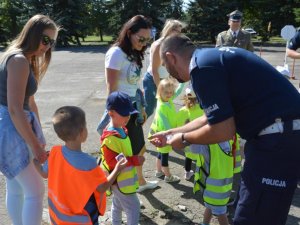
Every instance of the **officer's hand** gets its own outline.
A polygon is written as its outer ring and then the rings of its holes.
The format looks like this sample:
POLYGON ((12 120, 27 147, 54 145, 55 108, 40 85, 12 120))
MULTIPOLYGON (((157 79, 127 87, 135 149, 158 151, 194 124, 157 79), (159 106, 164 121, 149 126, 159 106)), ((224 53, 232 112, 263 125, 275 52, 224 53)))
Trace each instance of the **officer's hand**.
POLYGON ((176 134, 169 136, 167 137, 169 137, 166 143, 172 146, 172 148, 177 150, 182 149, 184 149, 186 147, 182 142, 182 133, 176 133, 176 134))

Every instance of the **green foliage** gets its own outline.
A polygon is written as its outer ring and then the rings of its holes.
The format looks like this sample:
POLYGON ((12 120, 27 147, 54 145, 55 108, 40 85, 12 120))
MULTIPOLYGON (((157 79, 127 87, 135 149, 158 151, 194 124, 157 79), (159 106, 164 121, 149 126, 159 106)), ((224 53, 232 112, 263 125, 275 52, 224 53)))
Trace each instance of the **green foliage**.
POLYGON ((22 27, 24 23, 24 17, 26 17, 26 13, 24 16, 24 12, 26 11, 26 4, 22 3, 25 1, 14 0, 16 1, 5 0, 0 1, 0 44, 5 45, 7 41, 10 41, 15 38, 19 31, 22 27))
POLYGON ((58 45, 64 46, 73 45, 81 45, 81 41, 85 39, 88 35, 97 35, 101 41, 104 41, 105 35, 117 36, 123 24, 129 19, 135 15, 140 14, 144 15, 152 19, 153 26, 157 27, 158 35, 166 19, 171 18, 180 19, 188 23, 187 34, 194 40, 215 42, 215 38, 219 32, 228 29, 228 19, 227 14, 236 9, 242 11, 244 15, 242 23, 242 27, 251 27, 259 33, 260 41, 267 41, 271 36, 280 35, 281 28, 288 24, 299 26, 300 20, 300 0, 250 0, 191 0, 186 6, 185 12, 182 8, 183 4, 183 0, 50 0, 0 0, 0 44, 4 45, 8 42, 14 39, 28 19, 35 14, 43 14, 48 15, 63 28, 58 37, 58 45), (268 25, 271 21, 271 29, 268 31, 268 25))
POLYGON ((227 22, 228 20, 227 14, 236 9, 240 9, 239 3, 235 1, 219 0, 195 0, 188 3, 187 16, 187 20, 189 25, 188 32, 192 39, 197 41, 202 40, 209 40, 213 43, 215 43, 215 40, 218 33, 228 28, 227 22))
POLYGON ((183 13, 182 9, 183 1, 181 0, 112 0, 108 2, 107 7, 107 11, 109 15, 108 18, 108 26, 110 31, 113 36, 117 36, 123 24, 129 19, 135 15, 141 14, 151 19, 154 26, 159 30, 161 29, 164 23, 167 18, 173 18, 178 19, 183 17, 183 13))

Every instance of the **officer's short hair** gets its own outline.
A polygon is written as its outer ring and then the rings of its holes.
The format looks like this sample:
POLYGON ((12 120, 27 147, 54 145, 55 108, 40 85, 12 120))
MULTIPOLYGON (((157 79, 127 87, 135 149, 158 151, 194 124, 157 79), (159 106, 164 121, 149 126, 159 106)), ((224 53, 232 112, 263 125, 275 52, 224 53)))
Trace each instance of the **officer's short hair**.
POLYGON ((160 49, 160 54, 163 58, 164 59, 166 52, 171 52, 180 53, 181 55, 185 55, 186 53, 192 49, 194 50, 196 47, 190 39, 186 36, 182 34, 175 34, 177 35, 172 35, 164 39, 161 44, 160 49))
POLYGON ((81 133, 86 126, 85 112, 80 108, 75 106, 63 106, 56 110, 52 118, 52 121, 54 129, 59 138, 60 138, 64 141, 68 141, 73 140, 81 133))

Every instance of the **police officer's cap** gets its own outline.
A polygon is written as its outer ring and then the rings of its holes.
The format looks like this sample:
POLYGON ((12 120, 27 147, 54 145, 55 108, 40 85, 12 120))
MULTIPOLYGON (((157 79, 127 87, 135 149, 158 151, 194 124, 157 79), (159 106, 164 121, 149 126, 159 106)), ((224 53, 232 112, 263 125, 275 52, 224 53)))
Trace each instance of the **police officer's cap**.
POLYGON ((227 15, 231 21, 238 21, 242 19, 243 13, 238 10, 236 10, 227 15))

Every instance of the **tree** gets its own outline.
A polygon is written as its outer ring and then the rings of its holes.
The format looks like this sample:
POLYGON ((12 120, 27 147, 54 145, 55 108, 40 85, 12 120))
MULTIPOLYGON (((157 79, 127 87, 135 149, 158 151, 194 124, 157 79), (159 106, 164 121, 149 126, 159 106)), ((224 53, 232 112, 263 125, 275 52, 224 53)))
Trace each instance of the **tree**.
POLYGON ((106 1, 104 0, 93 0, 88 6, 88 11, 90 20, 90 24, 93 24, 89 28, 90 33, 96 33, 100 35, 100 40, 103 41, 103 32, 105 32, 109 29, 106 28, 108 27, 107 22, 109 14, 106 8, 106 1))
POLYGON ((238 2, 234 1, 222 0, 196 0, 192 1, 188 4, 187 11, 187 20, 189 25, 188 30, 188 35, 194 40, 209 40, 213 43, 215 43, 216 37, 218 33, 228 28, 228 22, 227 24, 228 19, 227 14, 236 9, 240 9, 238 2))
POLYGON ((279 35, 281 30, 285 25, 290 24, 295 24, 295 15, 292 9, 299 7, 299 0, 284 0, 280 1, 274 0, 264 1, 260 0, 250 1, 241 1, 245 9, 244 13, 245 15, 245 21, 247 25, 255 28, 258 32, 261 37, 262 41, 268 41, 270 34, 268 31, 268 25, 270 21, 272 24, 271 35, 279 35))
POLYGON ((167 18, 171 18, 180 19, 184 15, 182 10, 183 0, 112 0, 108 2, 107 7, 107 11, 109 15, 108 20, 109 26, 109 30, 113 32, 111 33, 116 36, 120 30, 123 24, 129 19, 135 15, 141 14, 147 17, 151 18, 153 25, 160 30, 164 23, 167 18))
POLYGON ((15 38, 16 36, 20 31, 27 20, 28 18, 25 13, 25 17, 24 15, 24 11, 26 10, 26 5, 23 1, 17 0, 13 1, 7 0, 2 0, 0 4, 0 43, 4 45, 6 45, 7 41, 9 41, 15 38))

